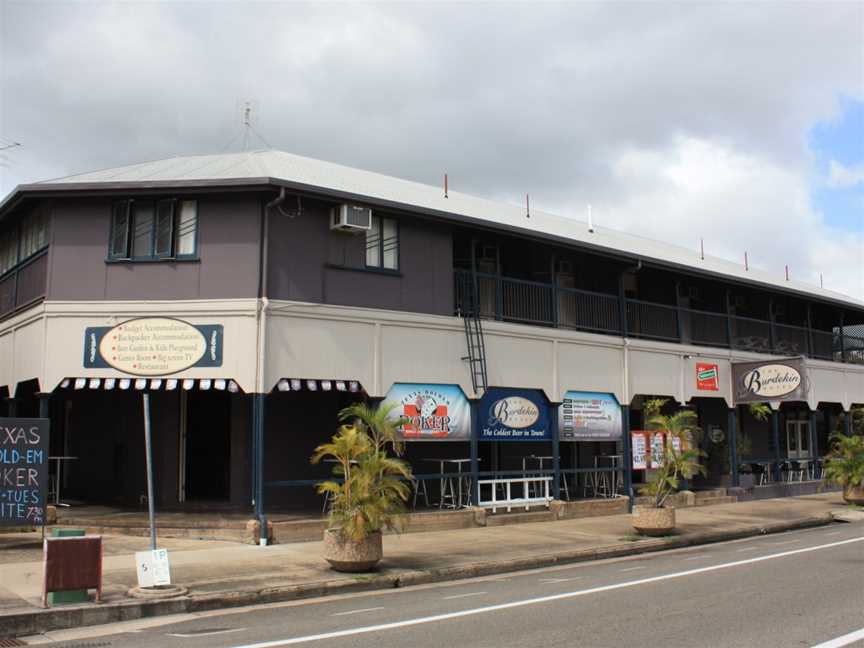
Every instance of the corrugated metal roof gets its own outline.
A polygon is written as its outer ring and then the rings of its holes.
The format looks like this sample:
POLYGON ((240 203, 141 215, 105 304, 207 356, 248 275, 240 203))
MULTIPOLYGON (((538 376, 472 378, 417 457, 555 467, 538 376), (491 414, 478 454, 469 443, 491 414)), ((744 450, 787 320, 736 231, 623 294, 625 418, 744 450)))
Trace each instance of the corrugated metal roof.
POLYGON ((526 207, 500 203, 453 191, 446 199, 441 188, 274 150, 258 151, 172 158, 70 176, 20 187, 18 190, 60 188, 72 189, 74 185, 135 185, 182 184, 254 181, 271 180, 357 196, 419 209, 574 242, 648 260, 652 260, 780 289, 863 307, 864 302, 839 293, 796 281, 790 281, 756 269, 745 270, 741 264, 710 256, 701 259, 698 251, 645 238, 609 228, 595 226, 592 234, 585 222, 532 210, 530 219, 526 217, 526 207))

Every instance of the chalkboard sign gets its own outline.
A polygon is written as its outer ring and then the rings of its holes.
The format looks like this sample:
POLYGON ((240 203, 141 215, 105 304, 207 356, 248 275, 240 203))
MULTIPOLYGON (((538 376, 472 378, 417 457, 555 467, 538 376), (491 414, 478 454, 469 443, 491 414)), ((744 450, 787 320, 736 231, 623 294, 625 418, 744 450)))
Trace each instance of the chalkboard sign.
POLYGON ((49 457, 49 420, 28 418, 0 418, 0 526, 38 526, 44 523, 47 490, 49 457))

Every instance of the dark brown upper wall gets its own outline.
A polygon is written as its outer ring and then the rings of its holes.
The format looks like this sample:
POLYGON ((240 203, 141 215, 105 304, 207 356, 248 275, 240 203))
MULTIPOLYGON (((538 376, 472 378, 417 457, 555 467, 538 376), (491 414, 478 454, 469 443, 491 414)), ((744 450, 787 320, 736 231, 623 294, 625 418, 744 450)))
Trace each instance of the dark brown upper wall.
POLYGON ((411 215, 376 212, 383 217, 393 217, 399 221, 399 273, 371 272, 365 269, 365 235, 361 234, 334 232, 329 229, 329 205, 304 202, 302 214, 292 219, 276 211, 271 214, 269 227, 268 294, 270 298, 447 315, 453 314, 452 227, 419 219, 411 215))
POLYGON ((49 300, 223 299, 232 298, 255 298, 258 292, 258 265, 261 198, 254 194, 224 194, 198 196, 199 239, 198 244, 199 261, 174 261, 107 263, 112 198, 74 198, 58 199, 53 206, 53 230, 50 251, 49 300))

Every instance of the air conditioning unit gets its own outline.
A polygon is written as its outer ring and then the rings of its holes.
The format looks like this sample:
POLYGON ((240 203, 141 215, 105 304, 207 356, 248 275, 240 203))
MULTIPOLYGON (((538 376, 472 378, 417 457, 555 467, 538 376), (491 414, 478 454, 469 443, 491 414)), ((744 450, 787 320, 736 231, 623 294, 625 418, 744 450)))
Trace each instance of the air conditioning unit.
POLYGON ((372 226, 372 212, 371 208, 359 205, 343 204, 338 207, 331 209, 331 222, 330 229, 333 230, 349 232, 364 231, 370 230, 372 226))

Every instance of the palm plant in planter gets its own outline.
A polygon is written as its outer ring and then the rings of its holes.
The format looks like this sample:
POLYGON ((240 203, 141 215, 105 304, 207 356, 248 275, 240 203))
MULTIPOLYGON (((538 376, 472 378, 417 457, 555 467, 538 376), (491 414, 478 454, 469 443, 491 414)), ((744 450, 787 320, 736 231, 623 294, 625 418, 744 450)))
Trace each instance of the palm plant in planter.
POLYGON ((343 424, 329 442, 318 446, 310 461, 314 464, 328 458, 334 461, 333 478, 318 485, 318 492, 325 495, 330 503, 329 525, 324 535, 324 556, 334 570, 350 572, 370 571, 381 560, 383 553, 381 532, 383 528, 400 530, 410 490, 411 470, 407 463, 388 454, 388 447, 398 451, 400 447, 397 432, 399 421, 393 421, 389 415, 394 406, 381 405, 376 411, 364 405, 355 405, 341 411, 339 416, 343 424))
POLYGON ((836 434, 831 436, 832 442, 832 449, 827 456, 823 475, 826 481, 840 485, 843 489, 844 500, 849 504, 864 505, 864 436, 855 435, 851 436, 846 436, 842 434, 836 434))
POLYGON ((672 415, 653 414, 647 421, 647 428, 668 433, 668 440, 664 447, 662 460, 645 486, 640 489, 640 493, 651 498, 651 504, 634 506, 632 524, 637 531, 646 535, 664 535, 670 533, 675 527, 675 508, 665 506, 668 497, 677 491, 682 479, 689 479, 698 473, 704 474, 704 468, 698 460, 706 454, 695 447, 695 440, 702 430, 697 426, 698 416, 690 410, 680 410, 672 415))

